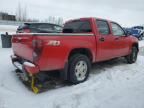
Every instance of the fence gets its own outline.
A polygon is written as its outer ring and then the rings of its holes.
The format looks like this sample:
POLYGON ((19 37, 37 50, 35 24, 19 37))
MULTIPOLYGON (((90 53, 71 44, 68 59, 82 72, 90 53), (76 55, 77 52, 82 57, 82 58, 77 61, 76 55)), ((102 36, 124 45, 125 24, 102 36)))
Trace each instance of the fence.
POLYGON ((10 21, 0 20, 0 25, 11 25, 18 26, 24 23, 25 22, 12 21, 10 21))

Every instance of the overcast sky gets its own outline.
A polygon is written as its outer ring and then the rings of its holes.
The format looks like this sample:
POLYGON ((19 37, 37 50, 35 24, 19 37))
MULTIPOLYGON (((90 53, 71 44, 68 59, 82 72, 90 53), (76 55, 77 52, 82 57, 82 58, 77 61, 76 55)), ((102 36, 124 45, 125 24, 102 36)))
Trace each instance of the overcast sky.
POLYGON ((0 0, 0 11, 3 11, 15 14, 19 2, 24 8, 25 6, 27 7, 28 17, 31 18, 35 18, 43 20, 47 18, 49 16, 63 17, 65 21, 66 20, 75 18, 86 17, 98 17, 106 19, 109 19, 117 22, 124 26, 131 26, 135 25, 144 24, 144 0, 0 0))

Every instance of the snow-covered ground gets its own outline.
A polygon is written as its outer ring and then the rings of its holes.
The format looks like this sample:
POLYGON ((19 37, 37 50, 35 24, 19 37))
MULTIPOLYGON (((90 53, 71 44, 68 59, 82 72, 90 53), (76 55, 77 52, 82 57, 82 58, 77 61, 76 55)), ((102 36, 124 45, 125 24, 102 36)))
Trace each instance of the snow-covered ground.
POLYGON ((144 47, 144 40, 140 41, 139 42, 139 47, 144 47))
MULTIPOLYGON (((0 108, 144 108, 144 53, 141 57, 142 54, 138 56, 138 61, 134 64, 127 64, 125 60, 122 58, 115 60, 94 64, 89 78, 86 82, 76 85, 70 85, 72 86, 66 85, 66 86, 55 89, 49 90, 45 92, 36 95, 27 89, 19 80, 16 75, 13 71, 15 69, 11 63, 10 58, 11 53, 12 55, 12 50, 10 49, 4 49, 0 48, 0 108)), ((141 41, 140 44, 141 47, 144 46, 144 41, 141 41)))

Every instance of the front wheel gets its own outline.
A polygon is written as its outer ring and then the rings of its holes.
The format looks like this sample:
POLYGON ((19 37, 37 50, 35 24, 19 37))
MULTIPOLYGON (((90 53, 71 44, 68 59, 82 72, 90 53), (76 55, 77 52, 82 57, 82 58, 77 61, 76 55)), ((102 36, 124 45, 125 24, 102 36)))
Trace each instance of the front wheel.
POLYGON ((89 58, 86 56, 81 54, 77 54, 73 56, 72 56, 69 61, 69 78, 70 82, 74 83, 72 84, 77 84, 85 81, 85 79, 86 81, 89 75, 89 73, 91 66, 91 64, 89 58))
POLYGON ((132 49, 131 53, 127 56, 126 57, 127 62, 130 64, 135 63, 137 59, 138 51, 139 50, 135 47, 132 47, 132 49))

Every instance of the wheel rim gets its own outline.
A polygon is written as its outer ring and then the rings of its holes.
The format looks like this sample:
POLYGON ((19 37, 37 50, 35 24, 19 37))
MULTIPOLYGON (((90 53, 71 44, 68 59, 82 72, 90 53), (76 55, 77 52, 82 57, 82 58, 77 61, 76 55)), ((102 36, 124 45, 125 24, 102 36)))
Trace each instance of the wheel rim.
POLYGON ((85 61, 78 61, 80 62, 76 63, 75 70, 75 74, 78 81, 82 81, 86 78, 87 70, 88 70, 87 67, 88 69, 87 64, 85 61))

